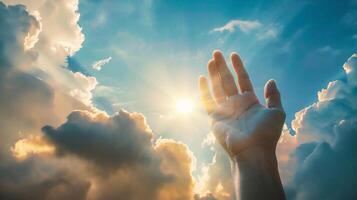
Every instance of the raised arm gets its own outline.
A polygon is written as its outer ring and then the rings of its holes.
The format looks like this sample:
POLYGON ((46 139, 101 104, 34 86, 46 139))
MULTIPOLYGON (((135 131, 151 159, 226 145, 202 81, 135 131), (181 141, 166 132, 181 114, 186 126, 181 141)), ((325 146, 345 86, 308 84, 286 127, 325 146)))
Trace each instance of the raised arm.
POLYGON ((221 52, 215 51, 212 58, 208 63, 208 70, 212 88, 213 98, 210 92, 208 82, 206 78, 202 76, 199 79, 199 84, 202 102, 208 114, 212 119, 212 130, 217 140, 226 151, 230 157, 233 180, 235 185, 236 193, 242 200, 263 199, 285 199, 284 193, 279 175, 277 161, 275 152, 277 143, 280 136, 285 119, 285 113, 282 106, 279 93, 275 81, 271 80, 266 83, 264 94, 266 102, 265 105, 260 104, 254 92, 252 84, 240 58, 236 53, 231 53, 231 60, 238 79, 238 88, 221 52))

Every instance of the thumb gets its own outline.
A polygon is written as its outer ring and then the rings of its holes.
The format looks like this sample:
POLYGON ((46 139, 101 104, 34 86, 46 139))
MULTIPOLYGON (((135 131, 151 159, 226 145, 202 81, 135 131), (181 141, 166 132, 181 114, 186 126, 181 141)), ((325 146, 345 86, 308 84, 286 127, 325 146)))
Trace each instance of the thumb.
POLYGON ((281 102, 280 93, 276 85, 275 80, 271 79, 266 83, 264 91, 264 94, 266 102, 266 106, 269 108, 276 108, 283 111, 282 103, 281 102))

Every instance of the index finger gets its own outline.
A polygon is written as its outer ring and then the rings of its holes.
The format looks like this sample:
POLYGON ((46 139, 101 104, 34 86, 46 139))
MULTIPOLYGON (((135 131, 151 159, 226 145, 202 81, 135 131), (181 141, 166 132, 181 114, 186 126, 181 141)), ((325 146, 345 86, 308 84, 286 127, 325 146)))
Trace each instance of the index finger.
POLYGON ((207 113, 210 114, 215 110, 216 106, 216 104, 212 97, 210 92, 209 89, 207 80, 204 76, 200 76, 199 79, 199 80, 200 98, 203 105, 207 113))

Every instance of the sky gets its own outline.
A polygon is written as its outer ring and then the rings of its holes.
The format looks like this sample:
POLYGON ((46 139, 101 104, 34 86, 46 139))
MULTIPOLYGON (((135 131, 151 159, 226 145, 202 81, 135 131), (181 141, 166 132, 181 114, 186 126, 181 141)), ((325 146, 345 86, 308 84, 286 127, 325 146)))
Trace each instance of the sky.
POLYGON ((350 199, 357 196, 354 181, 357 177, 353 170, 357 165, 356 153, 357 113, 357 0, 327 1, 264 1, 208 0, 204 1, 140 0, 127 1, 71 0, 5 0, 0 3, 0 104, 0 125, 4 127, 0 134, 0 197, 8 199, 130 199, 193 199, 198 200, 221 199, 234 199, 233 185, 230 178, 228 158, 216 143, 211 133, 207 116, 200 104, 197 83, 199 75, 207 75, 206 63, 211 59, 213 50, 220 49, 227 59, 232 51, 239 53, 249 73, 259 99, 263 102, 263 87, 270 78, 276 80, 287 116, 283 132, 277 151, 280 172, 288 199, 350 199))

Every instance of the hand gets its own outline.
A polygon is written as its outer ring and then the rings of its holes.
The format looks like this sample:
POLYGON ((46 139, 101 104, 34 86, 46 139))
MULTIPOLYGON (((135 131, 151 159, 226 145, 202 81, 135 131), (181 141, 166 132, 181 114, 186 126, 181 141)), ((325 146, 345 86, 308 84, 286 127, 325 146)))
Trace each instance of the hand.
POLYGON ((199 80, 199 84, 202 102, 207 112, 212 119, 212 130, 218 141, 227 152, 231 158, 239 157, 242 152, 248 149, 254 149, 255 153, 257 148, 263 152, 270 152, 275 154, 276 145, 281 133, 285 118, 285 113, 281 104, 280 95, 274 80, 269 80, 266 84, 264 93, 266 105, 260 104, 254 92, 252 84, 239 56, 235 53, 231 53, 231 61, 238 78, 239 92, 233 77, 228 68, 224 58, 220 51, 213 52, 213 59, 208 62, 208 69, 212 87, 214 99, 212 98, 206 77, 201 76, 199 80))

